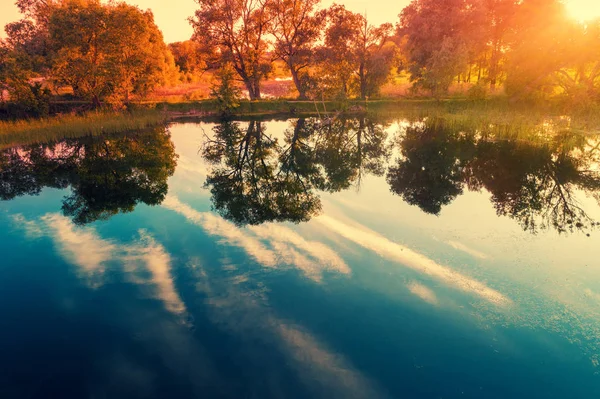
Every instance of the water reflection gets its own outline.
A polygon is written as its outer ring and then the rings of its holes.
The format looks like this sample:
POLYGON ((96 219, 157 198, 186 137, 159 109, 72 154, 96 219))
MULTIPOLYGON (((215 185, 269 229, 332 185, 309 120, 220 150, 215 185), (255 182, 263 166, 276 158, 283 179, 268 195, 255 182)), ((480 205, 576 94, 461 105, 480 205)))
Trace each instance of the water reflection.
POLYGON ((315 174, 314 166, 309 157, 303 150, 300 139, 301 124, 297 122, 298 141, 294 142, 287 148, 280 147, 276 140, 266 134, 264 126, 261 122, 251 121, 246 128, 242 128, 239 123, 226 121, 214 127, 214 137, 208 140, 203 150, 205 159, 215 165, 206 182, 206 186, 210 188, 215 209, 224 217, 238 224, 258 224, 269 221, 307 221, 320 210, 321 205, 318 196, 314 192, 312 179, 315 174))
POLYGON ((596 168, 598 161, 598 145, 588 136, 566 132, 555 135, 552 139, 538 143, 503 137, 482 130, 453 128, 440 121, 429 121, 425 123, 410 125, 398 138, 398 144, 401 154, 387 172, 387 179, 392 191, 410 204, 415 205, 427 213, 439 214, 444 206, 450 203, 467 189, 472 191, 487 190, 498 215, 512 217, 526 230, 535 233, 541 229, 553 228, 560 232, 579 230, 586 231, 597 224, 587 214, 577 197, 578 192, 584 192, 599 199, 600 183, 600 174, 596 168))
POLYGON ((64 198, 62 208, 64 215, 71 217, 74 223, 81 225, 108 218, 120 212, 131 212, 139 202, 156 206, 163 201, 168 190, 167 180, 175 171, 177 158, 169 132, 163 127, 115 137, 66 140, 59 143, 40 144, 6 150, 0 153, 0 199, 9 200, 21 195, 38 195, 44 187, 64 189, 71 186, 71 194, 64 198))
MULTIPOLYGON (((500 133, 494 126, 473 126, 453 124, 436 118, 402 123, 391 129, 391 124, 369 117, 332 119, 302 118, 290 121, 287 129, 271 129, 268 122, 254 120, 249 122, 223 121, 215 125, 203 141, 199 166, 208 174, 203 186, 209 189, 214 210, 221 216, 237 225, 258 225, 268 222, 305 222, 322 213, 322 192, 333 193, 353 188, 360 189, 364 176, 385 176, 392 192, 427 213, 439 215, 443 209, 466 191, 487 191, 497 214, 515 219, 527 232, 535 233, 544 229, 554 229, 559 232, 589 231, 598 224, 589 216, 581 200, 583 193, 600 201, 599 143, 596 138, 571 132, 555 132, 551 135, 524 139, 500 133)), ((158 129, 115 137, 81 139, 9 149, 0 153, 0 198, 6 201, 22 195, 37 195, 44 187, 71 188, 71 194, 63 199, 62 212, 79 225, 106 219, 120 212, 131 212, 138 203, 157 205, 165 200, 168 189, 167 179, 175 172, 177 157, 168 130, 158 129)))
POLYGON ((366 119, 338 119, 325 123, 317 119, 300 119, 293 121, 291 129, 285 130, 282 141, 267 132, 262 122, 251 121, 245 128, 238 122, 227 121, 219 124, 213 129, 214 135, 208 139, 203 149, 204 158, 214 166, 206 181, 206 187, 210 188, 214 207, 222 216, 239 224, 259 224, 271 221, 285 221, 300 222, 307 221, 320 212, 321 202, 316 190, 334 192, 347 189, 360 180, 364 173, 383 176, 385 161, 390 153, 386 144, 387 134, 382 125, 366 119))

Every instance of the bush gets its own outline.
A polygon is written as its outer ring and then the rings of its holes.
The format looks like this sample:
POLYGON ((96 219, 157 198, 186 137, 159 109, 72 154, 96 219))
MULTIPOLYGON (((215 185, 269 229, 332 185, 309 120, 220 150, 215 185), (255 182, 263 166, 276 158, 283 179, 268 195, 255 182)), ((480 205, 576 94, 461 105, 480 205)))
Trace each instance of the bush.
POLYGON ((484 100, 487 98, 488 92, 487 87, 481 84, 476 84, 469 88, 467 92, 467 96, 469 100, 484 100))
POLYGON ((232 111, 240 106, 241 91, 235 84, 235 73, 230 65, 224 65, 215 75, 217 81, 211 87, 210 96, 216 100, 218 109, 221 114, 226 115, 230 114, 232 111))

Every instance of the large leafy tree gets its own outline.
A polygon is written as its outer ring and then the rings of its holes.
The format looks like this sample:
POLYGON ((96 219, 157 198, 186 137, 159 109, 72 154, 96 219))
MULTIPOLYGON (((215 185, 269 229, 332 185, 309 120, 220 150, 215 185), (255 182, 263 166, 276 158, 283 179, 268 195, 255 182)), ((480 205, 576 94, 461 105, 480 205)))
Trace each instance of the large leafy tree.
MULTIPOLYGON (((568 17, 563 3, 559 0, 524 0, 520 5, 514 20, 514 36, 508 62, 507 73, 506 91, 511 97, 520 98, 537 97, 550 94, 554 91, 555 83, 555 73, 564 66, 570 62, 569 57, 573 55, 571 51, 577 38, 581 33, 581 29, 575 21, 568 17)), ((585 49, 586 52, 593 49, 585 49)))
POLYGON ((271 70, 271 61, 267 56, 269 45, 267 37, 271 21, 270 9, 267 0, 196 0, 199 7, 190 21, 194 29, 194 39, 201 47, 203 53, 213 62, 221 66, 230 63, 236 71, 247 90, 251 100, 261 99, 261 83, 268 75, 271 70))
POLYGON ((342 5, 333 4, 327 11, 327 23, 324 35, 324 44, 319 48, 318 55, 320 63, 320 90, 329 95, 338 96, 346 98, 354 94, 363 99, 376 94, 381 86, 387 79, 395 58, 396 52, 395 46, 389 39, 392 29, 391 24, 384 24, 378 27, 372 26, 365 16, 349 11, 342 5))
POLYGON ((201 74, 207 67, 205 60, 201 57, 200 50, 198 43, 188 39, 187 41, 171 43, 168 46, 175 60, 175 63, 183 73, 190 74, 201 74))
POLYGON ((333 95, 346 98, 350 96, 351 92, 351 82, 355 69, 355 39, 358 35, 361 24, 360 15, 347 10, 344 6, 335 4, 327 10, 327 23, 325 31, 324 44, 319 50, 320 71, 319 90, 329 95, 333 95))
POLYGON ((378 94, 379 89, 386 81, 388 77, 396 55, 396 47, 394 43, 389 40, 393 28, 391 24, 387 23, 377 27, 370 24, 366 17, 361 15, 358 19, 361 25, 355 40, 355 57, 358 69, 356 73, 358 80, 359 94, 361 99, 365 100, 369 96, 378 94))
POLYGON ((308 69, 314 62, 314 49, 321 35, 321 24, 325 16, 323 11, 316 10, 321 0, 272 0, 270 4, 273 20, 271 31, 276 40, 274 49, 277 56, 285 62, 290 71, 300 99, 306 99, 309 85, 309 76, 308 69))
POLYGON ((505 72, 507 55, 510 50, 511 42, 514 38, 514 24, 518 7, 518 1, 514 0, 481 0, 480 7, 481 5, 487 22, 484 26, 484 34, 482 42, 485 46, 484 57, 484 64, 487 68, 487 79, 492 89, 495 89, 501 78, 505 72))
POLYGON ((131 96, 143 96, 156 86, 174 78, 174 61, 163 40, 162 34, 154 22, 152 13, 123 3, 112 3, 105 5, 98 0, 68 0, 55 9, 49 20, 50 41, 53 54, 53 62, 52 75, 57 83, 71 86, 76 95, 89 99, 97 106, 106 101, 117 104, 130 101, 131 96))
POLYGON ((409 62, 408 69, 415 87, 429 90, 432 94, 437 96, 446 92, 455 77, 465 70, 472 56, 481 50, 484 33, 485 13, 477 0, 414 0, 400 14, 399 34, 406 37, 405 46, 405 51, 409 62))

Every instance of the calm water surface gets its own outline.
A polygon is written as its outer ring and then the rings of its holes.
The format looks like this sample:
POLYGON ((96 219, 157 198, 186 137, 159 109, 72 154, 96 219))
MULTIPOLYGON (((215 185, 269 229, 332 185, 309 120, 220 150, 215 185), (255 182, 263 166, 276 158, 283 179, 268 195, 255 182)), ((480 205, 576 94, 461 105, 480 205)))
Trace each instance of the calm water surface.
POLYGON ((328 124, 312 119, 260 122, 180 123, 161 129, 119 137, 76 140, 4 150, 0 156, 0 368, 0 398, 600 398, 600 205, 599 141, 595 137, 564 133, 525 140, 447 126, 437 120, 411 124, 405 121, 339 120, 328 124))

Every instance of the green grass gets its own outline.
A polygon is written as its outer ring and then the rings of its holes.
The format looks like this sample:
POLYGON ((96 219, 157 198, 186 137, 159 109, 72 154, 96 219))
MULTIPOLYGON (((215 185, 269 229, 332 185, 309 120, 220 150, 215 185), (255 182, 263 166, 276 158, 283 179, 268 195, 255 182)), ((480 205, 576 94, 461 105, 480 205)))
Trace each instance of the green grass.
POLYGON ((82 115, 63 115, 42 119, 36 119, 13 121, 0 121, 0 147, 4 148, 16 145, 22 145, 46 142, 69 138, 74 138, 88 136, 95 136, 139 130, 158 125, 166 121, 164 113, 154 110, 141 110, 133 112, 92 112, 82 115))

